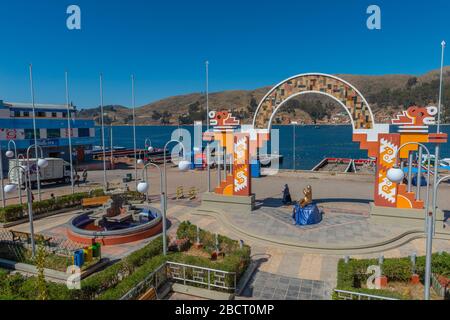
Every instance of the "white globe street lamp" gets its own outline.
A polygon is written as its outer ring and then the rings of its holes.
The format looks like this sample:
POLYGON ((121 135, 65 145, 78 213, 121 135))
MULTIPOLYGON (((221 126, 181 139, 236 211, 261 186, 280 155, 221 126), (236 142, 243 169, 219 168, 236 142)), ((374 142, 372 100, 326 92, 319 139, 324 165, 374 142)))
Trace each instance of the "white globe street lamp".
POLYGON ((46 159, 42 158, 40 159, 39 159, 37 163, 40 168, 46 168, 48 165, 48 161, 46 159))
POLYGON ((183 160, 179 162, 178 167, 180 171, 185 171, 189 170, 189 169, 191 165, 191 163, 189 161, 183 160))
POLYGON ((7 184, 6 186, 5 184, 4 191, 6 193, 10 193, 15 191, 17 186, 16 184, 7 184))
POLYGON ((137 162, 137 164, 141 165, 144 164, 144 160, 142 159, 138 159, 137 162))
POLYGON ((149 184, 146 182, 140 182, 137 187, 138 192, 142 193, 146 193, 149 188, 149 184))
POLYGON ((154 150, 155 149, 151 146, 149 146, 148 149, 149 152, 153 152, 154 150))
POLYGON ((387 171, 387 178, 391 181, 397 183, 399 183, 403 181, 404 177, 404 173, 402 169, 398 167, 394 166, 387 171))
POLYGON ((5 157, 12 158, 14 156, 14 152, 12 150, 8 150, 9 151, 6 151, 5 155, 7 156, 5 157))

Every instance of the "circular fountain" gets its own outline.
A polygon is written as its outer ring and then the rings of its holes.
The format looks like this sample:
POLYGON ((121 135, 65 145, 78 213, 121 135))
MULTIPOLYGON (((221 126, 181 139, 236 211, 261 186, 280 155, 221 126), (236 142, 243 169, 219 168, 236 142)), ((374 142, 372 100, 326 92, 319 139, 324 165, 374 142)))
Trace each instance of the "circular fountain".
POLYGON ((113 197, 100 208, 86 211, 72 218, 68 224, 67 234, 69 239, 78 243, 91 244, 98 242, 104 245, 113 245, 131 242, 144 239, 156 235, 162 231, 162 216, 160 210, 146 205, 138 205, 134 206, 128 205, 123 205, 124 201, 119 197, 113 197))

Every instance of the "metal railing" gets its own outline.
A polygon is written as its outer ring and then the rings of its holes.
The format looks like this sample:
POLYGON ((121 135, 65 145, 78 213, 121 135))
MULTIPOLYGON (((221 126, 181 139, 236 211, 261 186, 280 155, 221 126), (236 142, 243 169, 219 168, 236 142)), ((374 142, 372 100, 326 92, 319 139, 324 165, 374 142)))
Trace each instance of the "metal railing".
POLYGON ((188 285, 194 285, 206 288, 210 290, 223 290, 235 292, 236 288, 236 273, 220 270, 173 262, 168 261, 164 263, 142 281, 120 298, 120 300, 131 300, 137 298, 150 288, 153 287, 157 290, 168 281, 170 280, 188 285), (228 284, 232 282, 232 286, 228 284))
POLYGON ((120 300, 130 300, 135 299, 145 293, 145 291, 152 287, 154 287, 156 291, 163 285, 166 283, 167 279, 166 262, 160 266, 156 270, 149 275, 142 281, 120 298, 120 300))
POLYGON ((167 267, 171 278, 180 282, 183 282, 184 285, 189 284, 196 284, 204 286, 211 290, 212 288, 228 290, 235 290, 236 286, 236 273, 196 266, 172 262, 166 262, 167 267), (230 282, 234 284, 232 286, 226 285, 230 282))
POLYGON ((374 295, 356 292, 348 291, 344 290, 334 289, 334 291, 337 295, 337 300, 397 300, 399 299, 389 297, 381 296, 374 295))
MULTIPOLYGON (((49 240, 42 244, 47 252, 58 255, 63 256, 70 258, 73 256, 73 252, 83 247, 82 244, 74 242, 66 238, 55 236, 53 235, 49 237, 49 240)), ((16 253, 17 259, 23 258, 19 252, 22 252, 22 248, 26 249, 31 250, 31 243, 23 238, 14 240, 13 237, 12 232, 8 230, 0 231, 0 245, 9 249, 12 253, 16 253)))

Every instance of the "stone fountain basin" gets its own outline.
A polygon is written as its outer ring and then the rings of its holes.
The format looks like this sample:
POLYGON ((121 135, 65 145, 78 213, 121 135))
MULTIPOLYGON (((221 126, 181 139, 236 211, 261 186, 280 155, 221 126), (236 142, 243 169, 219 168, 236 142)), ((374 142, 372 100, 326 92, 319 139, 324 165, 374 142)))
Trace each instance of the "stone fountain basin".
POLYGON ((155 218, 147 222, 133 226, 112 230, 87 230, 82 227, 92 222, 95 218, 90 216, 94 211, 92 210, 84 212, 72 218, 68 223, 67 230, 67 234, 70 240, 85 244, 92 244, 96 242, 99 242, 104 245, 112 245, 136 241, 148 238, 156 235, 162 231, 162 215, 160 210, 150 206, 141 205, 135 207, 141 210, 148 209, 157 216, 155 218))

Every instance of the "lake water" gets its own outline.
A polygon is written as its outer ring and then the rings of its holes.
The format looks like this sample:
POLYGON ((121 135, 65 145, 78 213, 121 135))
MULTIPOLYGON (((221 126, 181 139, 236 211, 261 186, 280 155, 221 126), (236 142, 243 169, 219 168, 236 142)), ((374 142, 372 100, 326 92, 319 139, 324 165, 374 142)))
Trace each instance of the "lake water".
MULTIPOLYGON (((325 157, 367 158, 367 152, 359 149, 359 143, 352 142, 352 130, 351 126, 336 125, 329 125, 319 126, 319 130, 312 126, 301 126, 299 125, 295 127, 295 169, 310 169, 325 157)), ((193 137, 194 126, 136 126, 137 142, 137 148, 144 148, 144 142, 146 138, 150 139, 154 147, 163 147, 166 142, 171 139, 172 132, 178 128, 183 128, 189 131, 193 137)), ((292 169, 294 161, 293 147, 294 135, 294 131, 292 126, 273 126, 274 129, 279 129, 280 141, 280 152, 284 157, 283 162, 280 167, 283 169, 292 169)), ((133 130, 132 126, 112 126, 113 145, 133 148, 133 130)), ((447 142, 441 149, 441 157, 450 157, 450 146, 447 142)), ((110 146, 110 127, 105 127, 105 145, 110 146)), ((97 126, 96 139, 95 145, 101 145, 101 129, 97 126)), ((442 126, 442 132, 450 133, 450 126, 442 126)), ((434 147, 430 146, 430 151, 434 153, 434 147)), ((430 132, 436 131, 434 128, 430 128, 430 132)))

